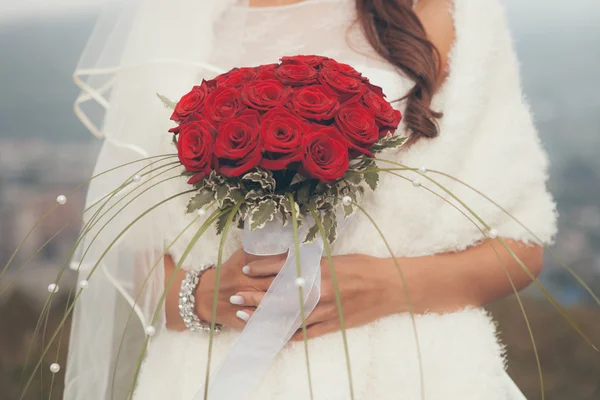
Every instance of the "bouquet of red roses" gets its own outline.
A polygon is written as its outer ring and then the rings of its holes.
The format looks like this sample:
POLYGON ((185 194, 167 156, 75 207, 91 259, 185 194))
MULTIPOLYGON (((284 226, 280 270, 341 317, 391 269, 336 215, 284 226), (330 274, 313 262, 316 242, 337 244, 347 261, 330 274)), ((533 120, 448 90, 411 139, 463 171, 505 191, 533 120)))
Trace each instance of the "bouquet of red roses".
MULTIPOLYGON (((374 168, 373 153, 401 146, 406 138, 393 136, 401 120, 401 113, 386 100, 382 90, 350 66, 322 56, 295 56, 282 58, 279 64, 262 65, 254 68, 236 68, 194 88, 176 104, 163 100, 174 108, 172 119, 180 124, 171 130, 189 184, 196 186, 198 193, 188 205, 188 212, 199 210, 214 202, 224 211, 243 200, 234 219, 241 227, 248 217, 252 231, 261 227, 279 212, 285 225, 291 214, 288 192, 293 194, 299 218, 308 213, 307 206, 312 205, 322 218, 331 243, 337 235, 335 210, 341 198, 351 199, 343 203, 346 217, 354 212, 353 202, 364 192, 363 182, 373 189, 377 188, 378 174, 369 170, 374 168)), ((308 242, 317 236, 316 225, 307 236, 308 242)), ((219 232, 223 227, 224 218, 217 222, 219 232)))

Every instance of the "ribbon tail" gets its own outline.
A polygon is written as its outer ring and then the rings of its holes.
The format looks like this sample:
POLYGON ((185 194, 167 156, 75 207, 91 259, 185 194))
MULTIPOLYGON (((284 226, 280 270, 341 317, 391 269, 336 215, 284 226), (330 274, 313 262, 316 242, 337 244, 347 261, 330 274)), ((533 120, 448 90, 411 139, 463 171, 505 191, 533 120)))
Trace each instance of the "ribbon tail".
MULTIPOLYGON (((249 399, 257 390, 276 356, 302 324, 298 297, 296 257, 293 245, 289 249, 287 259, 282 269, 273 282, 261 303, 213 376, 209 387, 208 400, 236 399, 240 400, 249 399)), ((320 264, 324 248, 322 240, 318 240, 310 244, 302 244, 300 248, 301 276, 305 279, 303 303, 306 317, 315 309, 320 297, 321 274, 320 264)), ((194 400, 203 400, 203 388, 195 395, 194 400)))

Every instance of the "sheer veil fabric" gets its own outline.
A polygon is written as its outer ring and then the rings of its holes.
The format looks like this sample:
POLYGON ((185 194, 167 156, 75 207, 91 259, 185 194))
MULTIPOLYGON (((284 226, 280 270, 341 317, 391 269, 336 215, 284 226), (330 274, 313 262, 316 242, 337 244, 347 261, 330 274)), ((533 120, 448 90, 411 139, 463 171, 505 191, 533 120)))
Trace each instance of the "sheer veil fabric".
MULTIPOLYGON (((104 254, 119 233, 146 210, 178 192, 167 181, 152 188, 154 184, 178 175, 181 171, 172 167, 176 158, 154 157, 117 170, 92 181, 89 187, 86 207, 92 205, 136 175, 142 176, 141 181, 122 190, 104 206, 102 213, 108 211, 90 231, 80 245, 70 268, 79 270, 79 279, 89 281, 89 286, 83 291, 76 304, 71 333, 64 399, 124 399, 130 389, 146 327, 152 325, 158 331, 165 328, 163 310, 156 310, 164 288, 164 268, 161 257, 167 237, 161 227, 170 226, 164 208, 158 207, 136 223, 104 254), (135 185, 139 191, 129 194, 135 185), (117 354, 123 339, 122 353, 117 354), (127 323, 133 307, 133 318, 127 323)), ((233 2, 229 0, 122 0, 108 5, 100 17, 74 74, 75 83, 83 90, 75 103, 75 112, 90 131, 104 141, 95 169, 95 175, 120 165, 153 156, 176 153, 175 148, 168 146, 169 113, 158 98, 157 93, 176 100, 204 77, 208 78, 225 71, 208 62, 214 48, 214 24, 233 2)), ((88 221, 97 206, 83 220, 88 221)))
MULTIPOLYGON (((375 55, 353 22, 353 0, 306 0, 294 5, 252 10, 244 0, 125 0, 112 5, 101 17, 76 71, 75 80, 82 89, 74 110, 94 135, 105 139, 95 173, 132 161, 176 153, 169 140, 169 112, 157 98, 156 92, 176 100, 194 84, 237 66, 251 66, 276 62, 284 54, 322 54, 352 65, 382 88, 390 99, 402 98, 412 83, 375 55)), ((192 399, 203 383, 207 343, 203 336, 166 331, 163 310, 156 310, 165 285, 161 253, 196 216, 183 216, 187 194, 156 208, 128 229, 128 225, 148 208, 189 189, 172 163, 176 158, 157 157, 130 165, 92 181, 88 195, 89 206, 138 173, 143 179, 115 195, 104 209, 120 202, 87 234, 72 265, 89 284, 79 298, 75 309, 67 369, 65 399, 127 399, 147 326, 153 325, 157 335, 152 339, 135 399, 192 399), (132 202, 103 228, 103 224, 128 202, 132 202), (140 191, 127 195, 134 188, 148 191, 132 200, 140 191)), ((402 155, 392 154, 387 158, 413 166, 435 168, 469 182, 505 206, 547 242, 554 233, 554 205, 545 188, 547 165, 519 85, 518 69, 499 0, 454 0, 457 35, 449 78, 435 99, 433 107, 445 110, 439 139, 418 144, 402 155)), ((494 324, 482 310, 465 310, 454 314, 417 316, 420 338, 431 346, 423 349, 427 398, 512 400, 523 398, 506 385, 501 344, 496 341, 494 324)), ((394 176, 383 176, 376 195, 367 195, 363 204, 382 228, 396 256, 413 257, 463 249, 483 239, 480 232, 455 211, 431 195, 402 184, 394 176)), ((409 400, 420 398, 414 339, 408 315, 397 315, 348 332, 357 399, 382 400, 392 392, 409 400)), ((346 374, 339 335, 311 340, 311 365, 315 394, 330 399, 348 399, 346 374)), ((260 400, 308 398, 303 348, 292 345, 283 352, 260 390, 260 400)), ((335 254, 361 253, 389 258, 387 249, 368 220, 358 214, 333 249, 335 254)), ((507 238, 528 242, 532 238, 495 208, 447 179, 444 183, 507 238)), ((218 238, 212 230, 192 250, 183 268, 216 261, 218 238)), ((238 333, 225 331, 215 342, 215 367, 234 341, 238 333)), ((178 261, 199 225, 187 230, 168 252, 178 261)), ((240 233, 234 230, 225 247, 225 258, 240 247, 240 233)))
MULTIPOLYGON (((308 17, 317 14, 319 18, 311 20, 304 18, 291 29, 287 22, 294 19, 296 5, 265 8, 267 15, 255 12, 246 0, 120 0, 108 4, 98 20, 74 74, 74 79, 81 92, 75 103, 75 113, 92 134, 103 140, 94 175, 133 161, 139 161, 93 180, 89 186, 86 207, 91 206, 136 175, 142 176, 136 193, 132 184, 111 198, 101 210, 102 219, 93 225, 80 244, 70 268, 79 271, 79 280, 89 280, 89 285, 78 298, 72 324, 66 382, 65 399, 91 399, 124 398, 130 387, 145 333, 144 329, 152 324, 158 333, 165 328, 163 310, 156 310, 164 288, 164 267, 160 255, 182 230, 182 224, 171 222, 183 220, 185 202, 177 198, 154 209, 138 221, 139 216, 159 203, 188 189, 182 180, 175 178, 182 170, 173 166, 175 159, 166 157, 177 153, 167 132, 173 125, 169 120, 169 112, 158 98, 157 93, 175 100, 204 78, 209 79, 234 67, 274 62, 286 54, 300 54, 305 49, 297 45, 309 37, 313 43, 321 40, 317 32, 329 29, 337 38, 347 21, 337 17, 347 12, 344 0, 305 0, 307 6, 316 5, 320 10, 308 9, 299 5, 296 9, 308 17), (280 16, 285 10, 285 17, 274 21, 272 26, 260 22, 272 12, 280 16), (287 33, 275 39, 271 33, 278 30, 287 33), (216 31, 220 42, 215 43, 216 31)), ((184 267, 214 261, 215 248, 208 251, 194 248, 184 267)), ((168 251, 178 260, 197 229, 190 228, 168 251)), ((326 53, 333 57, 341 45, 328 43, 326 53)), ((97 206, 84 219, 84 224, 95 213, 97 206)))

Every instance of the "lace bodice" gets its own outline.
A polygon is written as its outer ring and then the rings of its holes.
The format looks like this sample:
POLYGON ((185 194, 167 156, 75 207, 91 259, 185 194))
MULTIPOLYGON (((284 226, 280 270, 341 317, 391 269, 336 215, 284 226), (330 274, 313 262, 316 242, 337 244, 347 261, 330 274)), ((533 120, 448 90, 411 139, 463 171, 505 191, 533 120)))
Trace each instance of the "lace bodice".
MULTIPOLYGON (((283 55, 316 54, 333 58, 341 62, 350 64, 367 75, 366 70, 376 69, 400 78, 393 67, 380 58, 369 45, 363 35, 359 25, 355 23, 355 0, 305 0, 285 6, 265 7, 252 7, 238 4, 225 13, 216 27, 216 41, 219 45, 211 58, 213 64, 224 70, 242 66, 253 66, 277 62, 283 55)), ((391 85, 387 75, 385 80, 370 71, 368 75, 377 84, 382 86, 386 83, 388 97, 395 97, 405 88, 391 85)))

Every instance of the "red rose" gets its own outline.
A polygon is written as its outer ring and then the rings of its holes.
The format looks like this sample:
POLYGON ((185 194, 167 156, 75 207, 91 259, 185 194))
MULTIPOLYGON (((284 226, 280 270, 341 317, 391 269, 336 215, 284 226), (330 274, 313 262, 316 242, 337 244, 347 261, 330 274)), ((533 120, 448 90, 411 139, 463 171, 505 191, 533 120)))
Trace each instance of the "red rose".
POLYGON ((291 163, 299 160, 302 154, 300 150, 302 143, 302 137, 309 129, 308 125, 296 116, 292 114, 283 107, 273 109, 265 114, 262 118, 262 122, 260 132, 263 142, 263 148, 265 152, 259 166, 263 168, 271 170, 284 170, 291 163))
POLYGON ((244 103, 252 108, 265 111, 284 104, 288 99, 292 91, 290 87, 284 86, 279 80, 256 80, 249 83, 242 88, 241 94, 241 98, 244 103))
POLYGON ((383 136, 389 132, 393 132, 397 129, 402 117, 401 112, 393 108, 389 102, 388 102, 382 97, 371 91, 367 91, 363 96, 362 101, 365 106, 374 112, 375 119, 380 129, 380 136, 383 136))
POLYGON ((261 142, 259 132, 259 115, 257 111, 253 110, 247 110, 236 118, 225 121, 220 125, 215 144, 215 155, 217 156, 219 164, 219 172, 223 175, 229 177, 234 177, 239 176, 257 166, 261 160, 261 142))
POLYGON ((196 174, 187 182, 191 184, 195 184, 207 175, 211 170, 212 163, 214 152, 214 138, 216 134, 216 128, 207 120, 198 114, 194 114, 190 118, 189 122, 179 125, 178 130, 177 147, 179 160, 186 170, 196 174))
POLYGON ((346 75, 338 71, 325 67, 319 72, 319 81, 333 90, 340 95, 340 100, 342 103, 347 101, 356 100, 364 93, 367 88, 362 81, 357 78, 346 75))
POLYGON ((337 127, 348 142, 350 148, 371 156, 373 155, 367 150, 379 139, 379 129, 375 121, 375 117, 373 111, 358 103, 350 103, 342 106, 335 118, 337 127))
POLYGON ((181 98, 177 104, 171 118, 171 120, 179 122, 183 120, 194 112, 198 112, 208 94, 208 87, 204 81, 201 86, 194 86, 192 90, 181 98))
POLYGON ((294 112, 303 117, 314 120, 320 121, 332 119, 339 108, 339 96, 324 86, 320 85, 315 85, 298 88, 295 90, 288 105, 294 112))
POLYGON ((321 127, 321 128, 305 135, 303 139, 302 156, 302 164, 304 172, 311 177, 330 184, 343 176, 349 167, 349 159, 348 150, 345 143, 339 140, 339 132, 333 127, 321 127))
POLYGON ((284 64, 279 66, 275 71, 275 75, 283 84, 294 86, 299 86, 313 84, 317 82, 317 73, 316 69, 305 63, 299 63, 297 64, 284 64))
POLYGON ((336 71, 350 77, 361 78, 363 75, 351 66, 347 64, 341 63, 331 59, 328 59, 323 62, 323 67, 336 71))
POLYGON ((376 94, 381 97, 384 98, 386 97, 384 93, 383 94, 383 90, 381 87, 374 85, 367 80, 364 82, 368 89, 376 94))
POLYGON ((257 74, 256 78, 265 80, 270 79, 277 79, 275 75, 275 71, 278 66, 278 64, 269 64, 265 65, 262 65, 257 68, 257 74))
POLYGON ((215 79, 217 86, 222 87, 231 87, 238 88, 242 86, 255 78, 257 73, 255 68, 235 68, 230 71, 220 76, 215 79))
POLYGON ((241 100, 239 91, 237 89, 226 87, 217 87, 207 98, 203 110, 203 114, 209 119, 217 124, 223 121, 234 118, 240 114, 246 107, 241 100))
POLYGON ((299 56, 283 57, 281 59, 281 64, 295 64, 304 63, 309 65, 315 68, 319 67, 324 61, 329 59, 321 56, 311 55, 297 55, 299 56))

